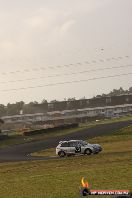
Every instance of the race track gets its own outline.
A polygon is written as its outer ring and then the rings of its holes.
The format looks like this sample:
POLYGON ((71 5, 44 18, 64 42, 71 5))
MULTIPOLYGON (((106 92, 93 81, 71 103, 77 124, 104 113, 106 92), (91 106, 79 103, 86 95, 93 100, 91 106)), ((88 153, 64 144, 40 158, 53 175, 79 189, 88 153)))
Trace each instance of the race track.
POLYGON ((37 141, 18 145, 11 146, 0 150, 0 162, 13 162, 18 161, 37 160, 43 160, 52 159, 55 157, 33 157, 29 154, 37 151, 55 147, 57 146, 59 141, 63 140, 76 139, 80 139, 84 140, 89 138, 106 134, 108 134, 122 128, 132 124, 132 121, 124 121, 126 122, 121 122, 109 124, 104 124, 100 125, 87 129, 75 132, 71 134, 61 136, 57 137, 49 138, 45 140, 41 141, 37 141))

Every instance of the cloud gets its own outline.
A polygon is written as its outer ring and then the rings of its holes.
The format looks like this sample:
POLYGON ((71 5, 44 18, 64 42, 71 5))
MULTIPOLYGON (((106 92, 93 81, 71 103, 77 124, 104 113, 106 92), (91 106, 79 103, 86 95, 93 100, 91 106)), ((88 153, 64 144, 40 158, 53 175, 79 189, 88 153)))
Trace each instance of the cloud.
POLYGON ((28 24, 33 28, 38 28, 43 26, 44 22, 43 17, 39 16, 34 16, 30 18, 29 17, 28 24))
POLYGON ((75 24, 75 20, 72 19, 67 21, 63 24, 62 25, 60 28, 60 35, 63 36, 67 34, 73 26, 75 24))

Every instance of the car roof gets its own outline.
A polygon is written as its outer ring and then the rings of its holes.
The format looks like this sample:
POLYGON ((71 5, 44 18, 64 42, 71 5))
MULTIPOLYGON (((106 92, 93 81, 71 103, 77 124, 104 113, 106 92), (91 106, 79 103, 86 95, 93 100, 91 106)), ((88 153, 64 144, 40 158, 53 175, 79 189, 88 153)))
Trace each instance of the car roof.
POLYGON ((60 141, 59 144, 67 142, 73 142, 82 141, 84 140, 70 140, 68 141, 60 141))
POLYGON ((59 141, 59 144, 64 143, 69 141, 59 141))
POLYGON ((84 141, 82 140, 69 140, 72 141, 84 141))

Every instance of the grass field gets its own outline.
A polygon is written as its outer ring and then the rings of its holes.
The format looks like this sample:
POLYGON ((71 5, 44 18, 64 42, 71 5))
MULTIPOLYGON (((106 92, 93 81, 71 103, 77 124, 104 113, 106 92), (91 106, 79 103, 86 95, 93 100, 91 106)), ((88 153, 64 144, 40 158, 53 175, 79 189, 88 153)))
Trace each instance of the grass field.
MULTIPOLYGON (((103 148, 103 152, 97 155, 74 157, 45 161, 26 162, 16 163, 8 163, 0 164, 0 197, 5 198, 9 197, 10 198, 80 198, 79 191, 80 181, 83 176, 87 178, 90 184, 92 189, 132 189, 132 126, 130 126, 117 131, 110 135, 90 139, 90 142, 95 143, 100 143, 103 148)), ((46 151, 49 155, 54 153, 53 149, 46 151)))

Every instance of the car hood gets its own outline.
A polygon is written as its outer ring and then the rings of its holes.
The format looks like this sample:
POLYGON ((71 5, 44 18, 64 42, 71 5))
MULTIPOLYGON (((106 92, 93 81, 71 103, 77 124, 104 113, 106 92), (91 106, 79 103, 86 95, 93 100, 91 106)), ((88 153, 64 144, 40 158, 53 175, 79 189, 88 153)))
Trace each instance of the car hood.
POLYGON ((97 148, 97 147, 101 147, 101 145, 97 144, 93 144, 93 146, 97 148))
POLYGON ((90 146, 95 148, 100 147, 102 147, 98 144, 93 144, 87 143, 89 144, 85 145, 85 147, 90 146))

